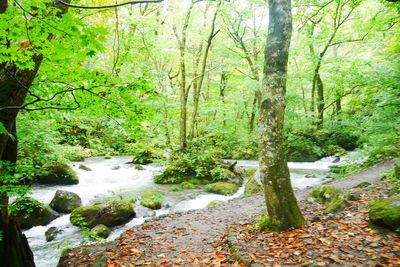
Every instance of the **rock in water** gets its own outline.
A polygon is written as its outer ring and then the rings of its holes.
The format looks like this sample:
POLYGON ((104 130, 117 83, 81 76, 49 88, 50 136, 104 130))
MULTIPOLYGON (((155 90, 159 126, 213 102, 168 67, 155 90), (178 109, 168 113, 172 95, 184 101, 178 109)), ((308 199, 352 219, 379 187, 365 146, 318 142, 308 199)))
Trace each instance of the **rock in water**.
POLYGON ((163 197, 161 193, 159 192, 148 191, 144 193, 143 193, 141 197, 141 201, 140 204, 145 207, 148 208, 155 210, 156 209, 160 209, 162 206, 163 201, 163 197))
POLYGON ((92 228, 91 231, 92 232, 98 236, 102 238, 107 238, 110 234, 111 233, 110 229, 106 226, 102 224, 99 224, 92 228))
POLYGON ((50 227, 45 233, 45 237, 47 242, 53 241, 56 237, 58 234, 62 232, 62 230, 60 230, 56 227, 50 227))
POLYGON ((396 197, 392 198, 388 198, 374 202, 369 205, 369 218, 372 223, 386 227, 395 230, 400 228, 400 197, 396 197))
POLYGON ((97 225, 102 224, 109 227, 123 224, 129 221, 133 217, 135 216, 135 212, 130 202, 126 200, 121 200, 119 201, 108 201, 89 206, 84 206, 76 208, 70 215, 70 220, 73 225, 81 226, 85 226, 91 228, 97 225))
POLYGON ((56 211, 62 213, 69 213, 73 211, 75 209, 81 206, 82 204, 81 198, 76 194, 75 193, 61 190, 57 190, 55 194, 55 195, 50 203, 50 207, 54 209, 56 211))
POLYGON ((15 202, 10 205, 10 213, 11 217, 15 220, 22 229, 27 229, 35 226, 42 225, 46 225, 59 216, 58 214, 42 203, 34 199, 27 197, 19 197, 15 202))
POLYGON ((77 175, 73 169, 69 166, 67 164, 61 163, 55 162, 57 163, 52 163, 44 166, 41 170, 40 174, 37 177, 37 182, 41 184, 77 184, 79 183, 79 179, 77 175))

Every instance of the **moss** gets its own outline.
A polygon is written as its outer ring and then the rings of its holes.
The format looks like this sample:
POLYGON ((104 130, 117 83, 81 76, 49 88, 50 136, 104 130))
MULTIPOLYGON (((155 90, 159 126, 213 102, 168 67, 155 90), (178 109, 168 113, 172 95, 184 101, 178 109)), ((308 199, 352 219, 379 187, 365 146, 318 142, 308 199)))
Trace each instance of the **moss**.
POLYGON ((207 207, 215 207, 220 205, 224 202, 218 200, 214 200, 210 202, 207 204, 207 207))
POLYGON ((123 200, 118 201, 108 201, 89 206, 84 206, 74 209, 70 216, 70 220, 72 224, 78 226, 91 228, 99 224, 103 224, 107 226, 114 226, 122 224, 130 220, 131 217, 135 216, 135 213, 133 209, 132 205, 129 201, 123 200))
POLYGON ((79 167, 79 169, 87 171, 92 171, 92 169, 87 166, 83 164, 80 164, 79 167))
POLYGON ((257 168, 248 168, 246 169, 245 170, 245 176, 248 178, 253 177, 257 171, 257 168))
POLYGON ((163 197, 161 193, 156 191, 148 191, 144 193, 143 193, 141 197, 141 201, 140 204, 145 207, 152 209, 160 209, 162 206, 163 201, 163 197))
POLYGON ((225 195, 231 195, 237 192, 239 186, 233 183, 223 182, 216 182, 218 183, 214 183, 206 185, 205 188, 206 191, 209 192, 225 195))
POLYGON ((138 143, 135 144, 133 154, 132 163, 135 164, 147 164, 152 163, 156 160, 164 159, 163 152, 162 150, 158 149, 153 146, 138 142, 138 143))
POLYGON ((41 170, 40 173, 37 178, 39 183, 46 184, 77 184, 79 183, 79 179, 76 173, 71 167, 66 164, 57 162, 53 163, 52 163, 44 165, 41 170))
POLYGON ((250 177, 249 177, 245 185, 244 195, 247 196, 253 195, 259 193, 263 191, 262 185, 259 185, 256 180, 254 176, 250 177))
POLYGON ((98 224, 100 225, 97 225, 91 229, 91 232, 99 237, 103 238, 107 238, 110 234, 111 233, 110 229, 106 226, 102 224, 98 224))
POLYGON ((335 187, 326 185, 325 185, 314 188, 309 194, 313 199, 319 203, 323 203, 330 202, 335 199, 341 197, 344 193, 343 191, 335 187))
POLYGON ((362 182, 357 185, 353 187, 355 188, 365 188, 370 186, 372 184, 368 182, 362 182))
POLYGON ((184 189, 195 189, 196 187, 195 185, 189 182, 182 182, 180 185, 181 188, 184 189))
POLYGON ((369 217, 371 222, 383 226, 396 230, 400 227, 400 197, 396 197, 394 198, 390 198, 377 201, 369 204, 369 217))
POLYGON ((345 199, 341 198, 334 198, 324 210, 325 215, 326 214, 336 212, 342 210, 346 207, 348 206, 348 202, 345 199))
POLYGON ((42 203, 34 199, 27 197, 19 197, 15 202, 10 205, 10 214, 13 219, 18 223, 21 228, 25 229, 40 225, 46 225, 59 216, 56 213, 42 203))

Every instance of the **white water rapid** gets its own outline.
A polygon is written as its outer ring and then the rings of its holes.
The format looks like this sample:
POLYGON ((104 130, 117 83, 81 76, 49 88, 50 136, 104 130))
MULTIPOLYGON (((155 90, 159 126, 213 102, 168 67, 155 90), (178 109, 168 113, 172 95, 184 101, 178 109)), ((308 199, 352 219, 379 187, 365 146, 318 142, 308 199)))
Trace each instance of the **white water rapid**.
MULTIPOLYGON (((156 212, 156 216, 174 212, 205 208, 209 202, 215 200, 226 201, 243 195, 244 185, 239 189, 237 193, 231 196, 225 196, 209 193, 199 190, 185 190, 178 192, 172 192, 169 185, 156 185, 153 181, 153 176, 161 171, 163 167, 149 165, 144 166, 144 170, 136 170, 128 163, 132 157, 115 157, 111 159, 97 158, 86 159, 84 164, 93 171, 85 171, 78 168, 80 163, 74 163, 73 167, 79 177, 79 184, 64 186, 33 186, 30 196, 46 204, 50 203, 57 189, 60 189, 77 193, 82 198, 82 204, 86 205, 99 200, 133 196, 138 197, 146 190, 159 189, 164 195, 165 202, 169 205, 156 212)), ((34 227, 24 232, 27 237, 34 254, 37 267, 56 267, 62 249, 66 247, 72 247, 80 245, 84 239, 80 233, 79 228, 70 224, 68 215, 63 215, 45 226, 34 227), (53 226, 63 231, 51 242, 45 242, 45 231, 53 226)), ((312 163, 289 163, 293 187, 297 189, 303 189, 309 186, 313 186, 323 183, 328 177, 329 167, 333 165, 334 158, 325 158, 312 163)), ((125 225, 111 228, 112 232, 107 240, 112 240, 116 238, 124 231, 135 225, 143 224, 145 217, 134 218, 125 225)), ((258 167, 258 161, 239 160, 237 165, 244 167, 258 167)))

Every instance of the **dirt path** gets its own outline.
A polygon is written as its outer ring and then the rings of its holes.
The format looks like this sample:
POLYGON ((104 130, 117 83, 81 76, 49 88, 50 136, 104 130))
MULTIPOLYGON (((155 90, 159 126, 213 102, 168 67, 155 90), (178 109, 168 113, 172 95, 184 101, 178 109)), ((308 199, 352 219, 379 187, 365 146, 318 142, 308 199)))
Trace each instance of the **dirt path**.
MULTIPOLYGON (((59 266, 101 266, 131 266, 150 265, 157 266, 162 265, 181 264, 195 261, 202 265, 209 265, 215 255, 215 247, 225 234, 227 225, 239 225, 254 220, 265 208, 263 196, 257 194, 256 196, 246 197, 231 200, 218 206, 205 209, 173 214, 162 217, 133 228, 124 233, 119 239, 108 243, 76 248, 60 261, 59 266), (119 265, 115 262, 123 264, 119 265)), ((345 190, 351 188, 362 182, 367 182, 374 184, 379 183, 379 175, 394 166, 395 159, 382 163, 344 180, 331 182, 330 184, 345 190)), ((304 200, 309 190, 298 190, 296 194, 299 200, 304 200)))

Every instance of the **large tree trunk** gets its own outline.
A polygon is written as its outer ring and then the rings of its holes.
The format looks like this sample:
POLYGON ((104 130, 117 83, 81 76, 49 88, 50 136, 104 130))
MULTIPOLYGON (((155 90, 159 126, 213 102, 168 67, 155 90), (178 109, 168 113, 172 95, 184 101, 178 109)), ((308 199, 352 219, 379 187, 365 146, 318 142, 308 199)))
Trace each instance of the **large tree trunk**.
POLYGON ((284 124, 285 102, 288 57, 292 27, 291 4, 291 0, 269 0, 269 20, 268 35, 265 54, 263 89, 261 93, 260 122, 260 173, 265 189, 265 197, 268 213, 272 223, 284 230, 301 227, 304 222, 303 217, 299 208, 291 185, 289 171, 285 155, 283 129, 284 124))
MULTIPOLYGON (((0 121, 8 132, 8 134, 0 134, 0 159, 15 165, 17 157, 16 119, 19 111, 18 107, 22 106, 31 85, 39 69, 43 59, 43 55, 38 55, 33 58, 35 65, 32 70, 22 69, 18 69, 14 62, 8 62, 0 65, 0 121), (5 108, 7 107, 16 107, 14 108, 5 108), (8 135, 11 134, 13 138, 8 135)), ((0 230, 3 236, 0 240, 0 258, 1 266, 10 267, 35 266, 33 259, 33 255, 26 239, 15 222, 11 220, 8 215, 8 205, 9 200, 7 195, 0 195, 0 214, 1 218, 0 225, 0 230)), ((49 4, 62 9, 57 15, 61 15, 67 12, 68 8, 56 2, 49 4)), ((7 9, 7 0, 0 0, 0 13, 4 13, 7 9)), ((54 38, 50 34, 49 39, 54 38)), ((4 181, 0 181, 1 187, 4 181)), ((24 49, 31 49, 29 46, 24 49)))

